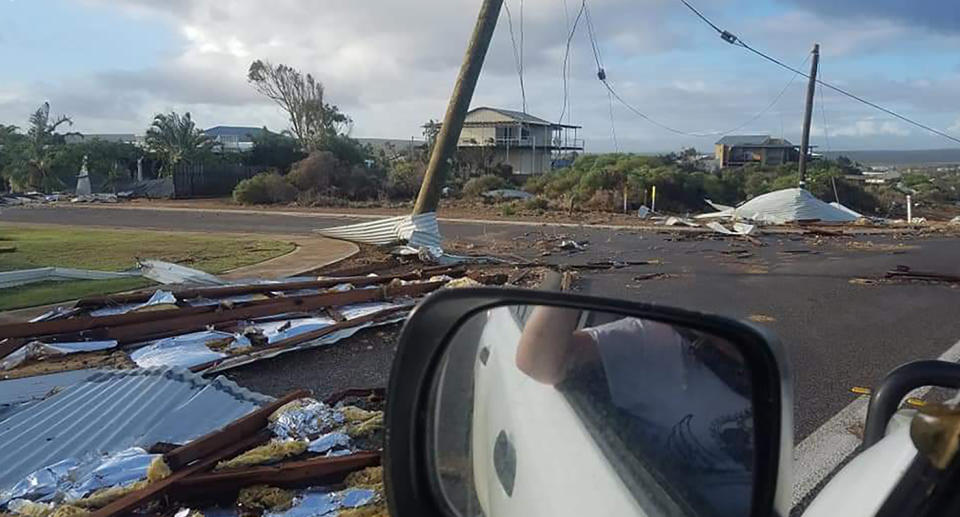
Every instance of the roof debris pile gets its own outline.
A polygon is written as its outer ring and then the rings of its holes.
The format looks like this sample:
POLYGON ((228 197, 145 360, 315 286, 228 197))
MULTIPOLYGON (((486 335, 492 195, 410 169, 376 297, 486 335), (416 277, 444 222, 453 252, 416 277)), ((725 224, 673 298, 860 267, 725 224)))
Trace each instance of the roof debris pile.
POLYGON ((190 516, 224 512, 236 515, 323 515, 340 510, 362 508, 365 515, 386 515, 380 462, 383 390, 348 390, 320 402, 302 390, 274 399, 245 390, 222 378, 208 380, 183 370, 142 369, 129 372, 100 373, 0 420, 0 435, 9 445, 0 454, 7 469, 0 475, 0 509, 18 515, 33 517, 114 517, 142 509, 157 514, 190 516), (366 428, 365 434, 353 433, 358 423, 366 428))

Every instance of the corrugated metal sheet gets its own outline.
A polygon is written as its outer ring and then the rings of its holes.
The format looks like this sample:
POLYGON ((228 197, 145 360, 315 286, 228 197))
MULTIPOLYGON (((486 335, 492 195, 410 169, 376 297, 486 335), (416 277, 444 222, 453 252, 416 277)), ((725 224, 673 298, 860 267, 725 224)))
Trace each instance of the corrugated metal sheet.
POLYGON ((421 244, 416 245, 439 245, 441 238, 435 212, 413 216, 400 216, 368 222, 315 230, 319 234, 329 237, 375 245, 386 245, 413 240, 421 244))
POLYGON ((183 370, 157 369, 139 369, 99 373, 52 396, 22 409, 0 423, 0 489, 11 486, 30 473, 46 466, 68 458, 86 459, 93 455, 117 452, 133 446, 149 447, 158 442, 185 443, 221 427, 254 410, 272 398, 242 388, 222 376, 211 381, 183 370))
POLYGON ((31 269, 0 272, 0 288, 5 288, 44 281, 63 280, 95 280, 136 277, 141 275, 137 272, 118 272, 102 271, 55 267, 44 267, 31 269))
POLYGON ((734 212, 735 218, 771 224, 782 224, 796 221, 809 220, 817 220, 825 222, 852 222, 859 218, 850 213, 830 205, 813 196, 809 191, 799 188, 790 188, 767 193, 756 197, 737 207, 734 212))
POLYGON ((211 286, 224 285, 228 282, 208 273, 195 269, 171 263, 158 260, 141 260, 139 263, 140 274, 145 277, 164 284, 178 284, 207 285, 211 286))

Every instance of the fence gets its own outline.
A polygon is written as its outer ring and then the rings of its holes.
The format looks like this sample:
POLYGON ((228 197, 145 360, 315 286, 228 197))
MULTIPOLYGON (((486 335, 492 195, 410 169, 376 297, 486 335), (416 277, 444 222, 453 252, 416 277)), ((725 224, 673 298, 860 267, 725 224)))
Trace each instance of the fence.
POLYGON ((210 197, 217 197, 230 195, 235 187, 240 181, 250 178, 265 169, 261 166, 251 166, 236 164, 180 164, 175 167, 173 177, 175 198, 210 197))

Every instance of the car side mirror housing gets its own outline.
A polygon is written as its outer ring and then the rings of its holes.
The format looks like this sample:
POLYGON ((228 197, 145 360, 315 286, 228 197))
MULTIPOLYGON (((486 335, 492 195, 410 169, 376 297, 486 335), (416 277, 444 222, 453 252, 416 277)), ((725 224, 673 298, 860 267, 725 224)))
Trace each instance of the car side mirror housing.
POLYGON ((395 516, 670 515, 711 515, 737 517, 788 515, 791 507, 793 431, 791 383, 779 342, 761 329, 731 319, 679 309, 568 293, 495 288, 450 289, 431 295, 414 310, 403 328, 391 374, 385 416, 384 476, 390 513, 395 516))

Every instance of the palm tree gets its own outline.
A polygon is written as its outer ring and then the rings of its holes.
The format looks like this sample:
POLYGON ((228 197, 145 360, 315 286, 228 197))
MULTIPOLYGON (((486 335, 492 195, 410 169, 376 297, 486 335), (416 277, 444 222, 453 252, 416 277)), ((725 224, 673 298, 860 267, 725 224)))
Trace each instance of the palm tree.
POLYGON ((29 118, 29 128, 27 132, 28 140, 28 151, 26 165, 28 173, 28 183, 31 188, 40 190, 50 185, 50 168, 55 155, 55 148, 51 145, 55 142, 55 130, 64 123, 72 126, 72 120, 66 116, 61 116, 51 121, 49 102, 44 102, 29 118))
POLYGON ((174 112, 167 114, 156 114, 151 125, 146 132, 145 141, 149 149, 158 155, 163 165, 160 175, 167 175, 171 173, 174 166, 182 162, 190 163, 200 158, 212 145, 211 140, 200 130, 196 126, 189 112, 182 116, 174 112))

